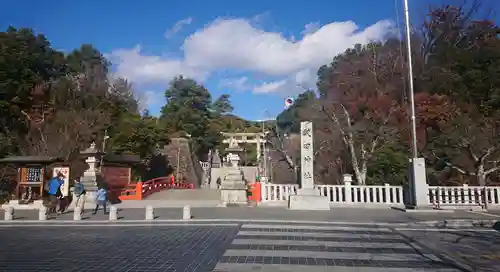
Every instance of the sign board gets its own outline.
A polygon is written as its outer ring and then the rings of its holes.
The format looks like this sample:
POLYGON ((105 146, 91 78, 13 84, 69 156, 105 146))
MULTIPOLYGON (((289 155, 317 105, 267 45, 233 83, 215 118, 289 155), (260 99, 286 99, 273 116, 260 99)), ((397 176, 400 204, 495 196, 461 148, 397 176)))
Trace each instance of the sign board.
POLYGON ((61 192, 65 197, 69 195, 69 189, 70 185, 69 180, 70 168, 68 167, 54 167, 53 172, 53 177, 57 176, 57 175, 59 172, 63 174, 64 176, 64 184, 62 185, 61 192))
POLYGON ((312 122, 306 121, 301 123, 301 131, 300 129, 301 135, 301 188, 311 189, 314 188, 314 175, 313 170, 314 166, 313 131, 313 126, 312 122))

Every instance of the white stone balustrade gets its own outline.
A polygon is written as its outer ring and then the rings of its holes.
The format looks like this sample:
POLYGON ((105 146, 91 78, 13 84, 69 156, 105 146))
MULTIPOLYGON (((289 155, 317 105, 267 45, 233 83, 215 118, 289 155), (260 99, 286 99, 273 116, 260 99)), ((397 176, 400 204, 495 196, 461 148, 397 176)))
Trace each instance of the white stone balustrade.
POLYGON ((262 190, 261 195, 261 202, 265 203, 266 202, 271 202, 288 201, 290 195, 295 195, 299 189, 299 185, 293 184, 281 184, 263 183, 261 189, 262 190))
POLYGON ((428 193, 429 204, 436 207, 459 207, 463 206, 468 207, 472 207, 476 206, 489 209, 494 208, 500 208, 500 186, 469 186, 466 183, 462 186, 429 186, 429 195, 428 193))
MULTIPOLYGON (((326 196, 329 200, 331 205, 339 204, 352 205, 352 206, 369 204, 392 205, 403 205, 403 186, 393 186, 386 184, 383 186, 368 186, 352 185, 347 180, 344 185, 317 185, 313 188, 319 190, 321 196, 326 196)), ((300 186, 292 184, 262 184, 261 201, 264 204, 280 204, 285 205, 288 200, 290 195, 295 195, 300 186)))

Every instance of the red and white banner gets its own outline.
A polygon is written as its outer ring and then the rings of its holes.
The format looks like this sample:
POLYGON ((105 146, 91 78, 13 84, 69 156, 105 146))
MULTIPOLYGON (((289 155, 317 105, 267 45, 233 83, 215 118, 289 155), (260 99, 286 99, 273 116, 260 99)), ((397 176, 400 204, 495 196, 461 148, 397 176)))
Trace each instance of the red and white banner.
POLYGON ((53 170, 53 177, 57 176, 57 175, 59 172, 63 174, 64 176, 64 183, 61 187, 61 192, 65 197, 69 195, 69 180, 70 168, 68 167, 55 167, 53 170))

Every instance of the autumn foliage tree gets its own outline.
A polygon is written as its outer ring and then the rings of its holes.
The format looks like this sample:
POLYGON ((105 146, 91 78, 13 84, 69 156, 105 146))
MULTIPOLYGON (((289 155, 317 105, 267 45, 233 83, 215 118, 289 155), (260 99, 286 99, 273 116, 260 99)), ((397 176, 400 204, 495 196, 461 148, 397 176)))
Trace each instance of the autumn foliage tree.
POLYGON ((321 94, 320 101, 320 110, 324 113, 326 120, 340 132, 340 139, 349 155, 350 165, 358 184, 366 184, 369 163, 378 150, 388 144, 398 142, 396 126, 401 109, 400 101, 402 97, 399 88, 402 83, 401 79, 403 71, 400 66, 401 60, 397 43, 390 42, 384 45, 375 43, 364 46, 358 45, 335 58, 330 66, 320 68, 319 78, 324 81, 317 84, 321 94))
MULTIPOLYGON (((443 121, 439 126, 434 126, 435 137, 428 139, 434 156, 429 158, 434 160, 445 169, 450 169, 466 177, 475 177, 469 182, 485 186, 488 176, 498 171, 497 164, 500 154, 498 153, 499 145, 498 123, 500 110, 500 79, 498 75, 500 71, 500 40, 498 36, 500 29, 494 22, 485 17, 479 17, 480 5, 475 1, 470 9, 463 6, 444 6, 431 10, 426 18, 423 35, 425 43, 424 50, 426 61, 425 69, 421 76, 422 81, 419 85, 429 93, 447 97, 448 103, 434 106, 443 121), (446 109, 445 105, 450 107, 446 109)), ((433 111, 426 114, 432 116, 433 111)))

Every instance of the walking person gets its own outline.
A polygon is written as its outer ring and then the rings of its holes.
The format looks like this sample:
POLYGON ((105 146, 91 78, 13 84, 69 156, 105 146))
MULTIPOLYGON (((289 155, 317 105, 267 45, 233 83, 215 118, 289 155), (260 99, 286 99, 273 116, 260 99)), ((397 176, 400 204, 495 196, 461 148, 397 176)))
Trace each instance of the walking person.
POLYGON ((73 192, 76 200, 75 201, 75 207, 80 207, 81 211, 81 214, 83 214, 85 205, 86 197, 86 192, 83 183, 81 183, 80 179, 76 179, 74 182, 73 188, 73 192))
MULTIPOLYGON (((58 201, 59 210, 58 208, 58 214, 63 214, 66 209, 68 205, 68 197, 64 195, 65 187, 64 180, 63 181, 63 182, 59 188, 57 195, 58 201)), ((64 177, 62 178, 64 179, 64 177)))
POLYGON ((60 189, 62 184, 64 184, 64 176, 62 173, 58 172, 56 176, 49 180, 48 185, 48 189, 49 201, 50 205, 48 210, 48 214, 55 213, 56 213, 59 200, 59 196, 62 195, 61 191, 60 189))
POLYGON ((100 187, 98 191, 97 190, 95 198, 96 202, 96 206, 93 213, 95 215, 100 207, 104 208, 103 209, 103 213, 106 214, 107 194, 107 190, 102 187, 100 187))

